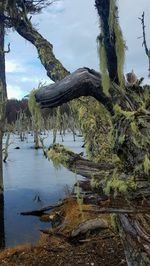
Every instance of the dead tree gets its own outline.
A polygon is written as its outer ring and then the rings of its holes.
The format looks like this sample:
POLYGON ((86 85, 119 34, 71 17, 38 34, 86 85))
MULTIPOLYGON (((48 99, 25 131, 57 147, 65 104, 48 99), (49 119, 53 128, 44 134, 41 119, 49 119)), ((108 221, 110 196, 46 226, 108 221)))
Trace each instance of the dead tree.
MULTIPOLYGON (((58 162, 73 170, 83 173, 87 163, 89 167, 87 176, 92 177, 93 166, 96 171, 96 176, 104 180, 103 185, 103 190, 113 197, 118 193, 122 202, 126 201, 127 208, 137 209, 142 208, 146 210, 149 206, 150 192, 150 124, 150 112, 149 108, 150 104, 150 90, 149 86, 141 86, 137 84, 127 87, 125 86, 123 70, 125 43, 124 43, 118 20, 118 10, 115 0, 95 0, 95 4, 100 21, 101 29, 101 33, 98 38, 101 70, 101 75, 95 71, 87 68, 83 68, 76 71, 70 75, 64 66, 55 57, 53 53, 53 46, 38 33, 26 15, 22 16, 23 13, 18 10, 14 4, 13 8, 13 12, 9 12, 9 20, 17 32, 36 47, 40 59, 47 72, 47 74, 56 84, 44 87, 35 93, 35 98, 42 108, 48 108, 55 107, 81 96, 91 96, 95 98, 97 102, 103 106, 108 113, 112 124, 111 134, 112 138, 111 145, 109 150, 110 155, 115 155, 118 159, 110 163, 114 166, 106 169, 110 162, 110 158, 101 161, 101 166, 106 166, 98 171, 99 163, 82 160, 79 155, 74 155, 60 146, 54 146, 54 149, 50 148, 48 156, 53 158, 54 153, 59 153, 58 162)), ((149 213, 128 212, 116 214, 116 223, 122 239, 128 264, 133 266, 142 265, 150 265, 150 218, 149 213)), ((98 124, 95 134, 100 131, 100 124, 98 124)), ((100 155, 102 149, 98 149, 100 155)), ((95 112, 95 121, 97 116, 95 112)))
MULTIPOLYGON (((125 199, 128 206, 136 208, 138 210, 140 207, 146 210, 149 205, 150 195, 150 182, 149 178, 150 174, 150 112, 149 108, 150 104, 150 86, 141 86, 137 84, 126 87, 124 82, 123 67, 125 45, 119 25, 118 20, 118 11, 115 1, 105 0, 96 0, 95 4, 100 18, 102 30, 98 40, 100 46, 101 66, 102 73, 101 75, 93 70, 86 68, 79 69, 59 82, 41 89, 35 95, 37 102, 44 108, 49 108, 59 106, 64 103, 81 96, 92 96, 104 106, 109 113, 111 117, 113 129, 112 133, 113 139, 112 152, 118 156, 120 163, 114 163, 114 168, 109 170, 110 174, 107 174, 107 180, 104 189, 108 192, 115 196, 116 190, 124 200, 125 199)), ((150 217, 149 213, 121 213, 116 215, 116 223, 123 242, 128 265, 150 265, 150 217)), ((82 174, 85 167, 85 161, 78 157, 70 160, 71 154, 64 151, 62 147, 55 147, 55 151, 62 152, 62 164, 69 168, 74 164, 77 170, 79 170, 79 166, 77 163, 80 159, 80 168, 82 171, 77 172, 82 174)), ((93 170, 91 167, 91 177, 93 170)), ((49 155, 52 156, 52 151, 49 155)))

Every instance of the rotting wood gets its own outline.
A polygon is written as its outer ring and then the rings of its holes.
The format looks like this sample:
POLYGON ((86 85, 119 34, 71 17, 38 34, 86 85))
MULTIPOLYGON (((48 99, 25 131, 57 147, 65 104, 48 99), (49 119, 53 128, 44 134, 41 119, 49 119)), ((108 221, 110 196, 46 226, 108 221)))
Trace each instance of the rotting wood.
POLYGON ((72 232, 71 233, 70 237, 73 238, 77 237, 79 235, 85 234, 90 231, 90 232, 95 230, 104 229, 108 228, 108 223, 103 219, 98 218, 94 219, 88 220, 76 226, 72 232))

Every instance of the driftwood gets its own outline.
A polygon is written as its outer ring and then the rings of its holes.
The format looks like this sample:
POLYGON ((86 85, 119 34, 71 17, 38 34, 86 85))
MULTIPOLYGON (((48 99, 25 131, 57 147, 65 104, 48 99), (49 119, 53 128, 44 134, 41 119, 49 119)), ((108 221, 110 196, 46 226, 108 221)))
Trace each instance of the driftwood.
POLYGON ((96 230, 109 228, 108 227, 108 225, 106 221, 102 219, 90 219, 92 220, 88 220, 80 224, 76 227, 74 229, 71 233, 70 237, 73 238, 78 237, 80 235, 87 234, 85 233, 90 232, 96 230))

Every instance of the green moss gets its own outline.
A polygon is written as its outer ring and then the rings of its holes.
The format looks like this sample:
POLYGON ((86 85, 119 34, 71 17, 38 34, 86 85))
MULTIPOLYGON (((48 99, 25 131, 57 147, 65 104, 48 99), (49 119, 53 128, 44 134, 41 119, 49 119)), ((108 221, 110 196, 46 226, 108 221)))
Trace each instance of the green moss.
POLYGON ((148 86, 144 86, 143 99, 143 106, 144 108, 148 107, 149 102, 150 98, 150 87, 148 86))
MULTIPOLYGON (((81 207, 81 206, 83 203, 83 197, 81 193, 81 190, 80 186, 79 181, 77 181, 74 192, 75 192, 77 200, 78 205, 79 203, 80 209, 81 207)), ((82 210, 82 209, 79 210, 83 211, 82 210)))
POLYGON ((116 214, 112 214, 110 215, 111 221, 111 225, 116 232, 118 231, 117 222, 117 215, 116 214))
POLYGON ((118 142, 121 144, 123 144, 125 140, 125 135, 120 135, 119 138, 118 142))
POLYGON ((68 152, 70 151, 65 148, 64 147, 63 145, 59 144, 55 144, 51 147, 50 147, 47 153, 48 158, 50 161, 51 159, 53 163, 56 168, 60 168, 63 165, 67 167, 68 162, 70 158, 68 152))
POLYGON ((150 174, 150 160, 148 156, 149 155, 145 155, 144 160, 144 172, 147 176, 148 175, 150 174))
POLYGON ((137 134, 138 130, 139 132, 137 125, 136 125, 135 121, 133 121, 130 123, 132 131, 134 134, 137 134))
POLYGON ((115 35, 115 47, 117 58, 117 68, 118 78, 121 86, 125 85, 124 84, 124 75, 123 70, 124 70, 125 52, 125 42, 123 38, 122 32, 120 27, 118 19, 119 15, 118 14, 118 10, 116 2, 116 0, 112 0, 110 1, 109 18, 109 22, 110 34, 113 32, 115 35))
POLYGON ((112 156, 111 155, 110 148, 112 144, 112 125, 111 120, 109 114, 104 107, 93 98, 91 97, 83 97, 78 101, 73 101, 72 104, 73 112, 75 112, 75 116, 77 123, 80 128, 84 138, 85 144, 86 152, 88 159, 95 161, 96 162, 103 161, 105 161, 112 156))
POLYGON ((136 184, 134 180, 134 177, 129 177, 125 179, 125 177, 121 176, 123 175, 119 173, 118 174, 117 169, 114 169, 112 176, 106 183, 104 190, 106 194, 110 194, 112 191, 115 197, 118 193, 127 194, 128 190, 130 189, 135 190, 136 188, 136 184))
POLYGON ((112 163, 116 164, 121 162, 120 159, 117 154, 113 154, 112 157, 112 163))
POLYGON ((90 180, 90 185, 92 189, 98 188, 100 185, 100 181, 98 180, 93 176, 90 180))
POLYGON ((116 40, 116 45, 115 45, 117 57, 117 69, 119 81, 121 86, 125 85, 124 84, 124 69, 125 53, 125 45, 122 34, 119 24, 116 21, 116 24, 114 28, 115 32, 116 40))
POLYGON ((114 105, 114 107, 115 115, 122 114, 123 115, 128 119, 129 119, 134 116, 135 112, 127 111, 122 110, 120 106, 118 104, 114 105))
POLYGON ((36 102, 35 95, 38 90, 39 89, 33 89, 30 94, 29 97, 28 102, 28 106, 33 118, 35 123, 40 127, 41 123, 41 118, 42 118, 40 105, 36 102))

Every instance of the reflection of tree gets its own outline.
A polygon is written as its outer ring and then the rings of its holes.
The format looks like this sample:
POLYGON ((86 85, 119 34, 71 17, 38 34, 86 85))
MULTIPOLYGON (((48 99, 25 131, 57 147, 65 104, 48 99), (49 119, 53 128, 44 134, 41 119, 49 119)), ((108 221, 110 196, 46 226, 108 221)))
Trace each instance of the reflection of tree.
POLYGON ((4 248, 5 246, 5 237, 4 222, 4 196, 1 192, 0 197, 0 249, 4 248))

